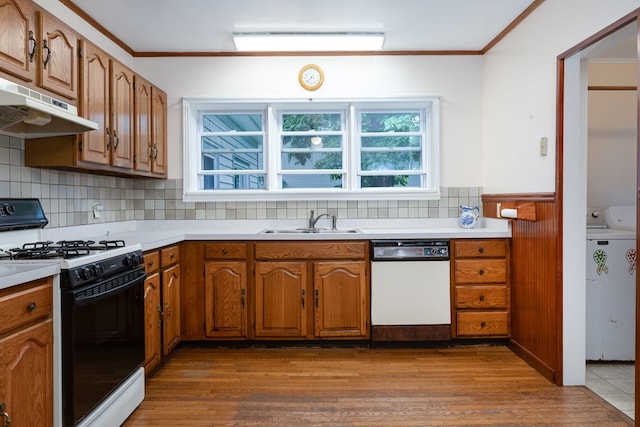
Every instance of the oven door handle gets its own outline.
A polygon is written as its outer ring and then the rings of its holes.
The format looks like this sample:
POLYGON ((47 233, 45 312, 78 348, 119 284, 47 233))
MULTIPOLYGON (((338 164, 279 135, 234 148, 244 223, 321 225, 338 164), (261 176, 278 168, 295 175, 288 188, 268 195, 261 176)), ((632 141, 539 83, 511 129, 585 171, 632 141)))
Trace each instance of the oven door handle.
POLYGON ((105 281, 90 285, 77 290, 71 290, 72 297, 76 306, 81 306, 95 303, 116 293, 118 293, 143 283, 146 278, 146 273, 143 267, 139 267, 134 270, 126 272, 105 281))

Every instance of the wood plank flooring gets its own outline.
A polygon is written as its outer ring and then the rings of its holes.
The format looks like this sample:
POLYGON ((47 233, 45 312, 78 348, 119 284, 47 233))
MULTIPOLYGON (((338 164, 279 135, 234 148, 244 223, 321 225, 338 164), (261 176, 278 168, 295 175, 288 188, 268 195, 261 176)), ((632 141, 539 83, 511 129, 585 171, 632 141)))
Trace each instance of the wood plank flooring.
POLYGON ((128 427, 151 426, 358 426, 533 425, 618 426, 633 425, 633 421, 584 387, 559 387, 550 383, 504 346, 475 346, 441 349, 297 348, 276 348, 226 349, 180 347, 163 367, 147 381, 145 400, 123 426, 128 427))

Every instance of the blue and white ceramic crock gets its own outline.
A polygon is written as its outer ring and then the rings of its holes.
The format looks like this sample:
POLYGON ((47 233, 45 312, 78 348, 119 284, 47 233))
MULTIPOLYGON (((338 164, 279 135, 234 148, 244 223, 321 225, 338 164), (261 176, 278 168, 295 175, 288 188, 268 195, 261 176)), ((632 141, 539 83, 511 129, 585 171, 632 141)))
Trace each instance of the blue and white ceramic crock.
POLYGON ((479 216, 479 209, 477 206, 473 207, 467 206, 459 206, 460 212, 459 218, 459 222, 461 227, 466 229, 470 229, 474 227, 476 223, 479 216))

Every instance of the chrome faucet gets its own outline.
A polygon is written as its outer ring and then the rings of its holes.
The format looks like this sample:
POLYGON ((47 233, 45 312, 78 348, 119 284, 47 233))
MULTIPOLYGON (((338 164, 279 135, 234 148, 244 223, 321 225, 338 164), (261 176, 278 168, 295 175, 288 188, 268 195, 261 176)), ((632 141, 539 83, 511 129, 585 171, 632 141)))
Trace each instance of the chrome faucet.
POLYGON ((335 230, 337 225, 337 217, 334 215, 330 215, 329 213, 325 213, 321 214, 316 217, 314 217, 314 210, 311 210, 310 213, 309 222, 308 226, 309 230, 315 231, 318 220, 325 216, 332 219, 332 230, 335 230))

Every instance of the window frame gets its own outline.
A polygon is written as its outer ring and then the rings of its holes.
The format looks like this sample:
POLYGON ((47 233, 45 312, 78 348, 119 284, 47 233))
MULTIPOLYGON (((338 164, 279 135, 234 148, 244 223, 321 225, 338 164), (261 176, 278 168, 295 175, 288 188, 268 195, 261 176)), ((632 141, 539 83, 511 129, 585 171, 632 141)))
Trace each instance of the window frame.
MULTIPOLYGON (((228 201, 278 201, 303 200, 440 200, 440 99, 436 95, 411 98, 341 100, 223 100, 212 98, 183 98, 183 202, 228 201), (264 139, 263 143, 264 169, 264 189, 255 190, 198 190, 201 156, 197 116, 204 111, 246 113, 260 111, 264 113, 264 139), (342 188, 277 188, 282 173, 279 126, 282 112, 288 113, 316 111, 334 111, 344 109, 343 169, 346 173, 342 188), (359 188, 361 143, 359 126, 360 118, 358 112, 363 111, 389 112, 407 110, 423 110, 424 119, 420 127, 425 127, 422 154, 422 167, 425 171, 423 187, 379 187, 359 188)), ((243 171, 225 171, 230 174, 243 171)))

